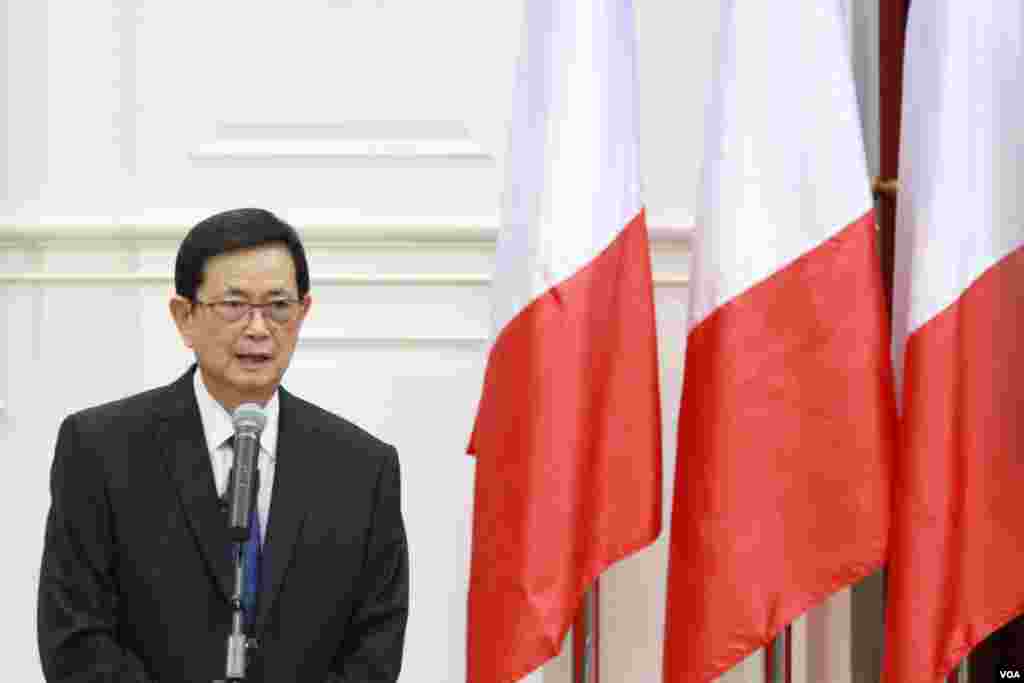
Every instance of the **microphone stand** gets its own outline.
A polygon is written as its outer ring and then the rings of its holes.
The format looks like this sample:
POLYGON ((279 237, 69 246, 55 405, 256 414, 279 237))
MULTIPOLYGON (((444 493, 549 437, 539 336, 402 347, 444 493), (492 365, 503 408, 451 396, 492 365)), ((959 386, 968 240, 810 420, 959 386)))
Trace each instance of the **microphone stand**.
MULTIPOLYGON (((227 638, 226 646, 225 677, 212 683, 236 683, 245 681, 248 649, 257 647, 256 640, 248 638, 245 632, 246 627, 242 602, 247 565, 245 545, 249 537, 251 512, 256 504, 259 481, 258 463, 253 459, 249 468, 245 462, 239 466, 237 449, 236 460, 231 471, 228 490, 231 500, 231 518, 230 531, 235 562, 234 571, 234 585, 231 599, 232 615, 232 628, 227 638), (236 482, 236 471, 241 473, 236 482)), ((255 453, 259 451, 257 435, 255 453)))

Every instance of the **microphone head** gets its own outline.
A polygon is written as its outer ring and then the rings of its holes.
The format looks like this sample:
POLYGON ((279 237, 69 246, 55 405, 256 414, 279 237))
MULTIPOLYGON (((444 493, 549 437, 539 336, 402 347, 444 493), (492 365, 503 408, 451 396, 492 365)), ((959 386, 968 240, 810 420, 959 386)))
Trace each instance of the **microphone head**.
POLYGON ((234 412, 232 416, 233 425, 236 432, 249 431, 261 432, 266 424, 267 417, 264 409, 256 403, 246 403, 239 406, 234 412))

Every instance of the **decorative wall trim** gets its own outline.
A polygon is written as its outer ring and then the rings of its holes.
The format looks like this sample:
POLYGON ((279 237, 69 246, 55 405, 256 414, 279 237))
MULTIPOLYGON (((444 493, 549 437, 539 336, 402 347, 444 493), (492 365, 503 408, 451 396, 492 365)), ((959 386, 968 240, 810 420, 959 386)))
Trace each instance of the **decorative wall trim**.
MULTIPOLYGON (((489 285, 490 275, 470 273, 402 273, 380 274, 338 273, 311 275, 311 283, 321 285, 364 286, 409 285, 460 286, 489 285)), ((72 273, 23 272, 19 273, 0 273, 0 283, 63 284, 81 285, 94 284, 127 284, 144 285, 173 283, 173 275, 169 273, 72 273)))
MULTIPOLYGON (((489 286, 492 279, 490 274, 478 273, 401 273, 379 274, 344 273, 311 274, 311 281, 313 285, 353 286, 489 286)), ((24 284, 51 285, 113 285, 117 284, 148 285, 173 284, 173 275, 169 273, 69 273, 43 272, 17 272, 13 273, 0 273, 0 285, 24 284)), ((654 274, 654 285, 665 287, 685 287, 690 280, 686 275, 654 274)))
POLYGON ((495 158, 472 139, 463 123, 456 121, 351 121, 333 124, 277 123, 273 124, 223 123, 218 125, 215 139, 200 145, 190 156, 197 160, 308 159, 414 159, 467 160, 494 163, 495 158))
POLYGON ((138 94, 138 28, 142 22, 140 3, 136 0, 116 0, 114 4, 116 35, 115 51, 118 61, 118 107, 116 114, 115 142, 117 147, 122 171, 131 176, 137 171, 138 122, 139 109, 138 94))
MULTIPOLYGON (((416 244, 465 242, 476 243, 489 243, 495 240, 497 233, 497 224, 493 217, 483 218, 471 218, 421 219, 416 217, 363 220, 356 221, 323 219, 301 220, 302 215, 296 216, 285 214, 283 218, 294 224, 306 241, 343 244, 371 242, 385 244, 404 242, 416 244)), ((0 220, 0 243, 64 241, 180 241, 192 226, 188 220, 155 221, 122 217, 115 221, 110 219, 62 220, 58 219, 45 222, 27 223, 0 220)), ((216 209, 181 212, 198 218, 212 214, 216 209)))
MULTIPOLYGON (((296 225, 308 246, 314 248, 336 246, 344 249, 419 250, 493 249, 498 231, 495 219, 431 219, 414 220, 382 219, 358 222, 304 222, 287 217, 296 225)), ((48 247, 74 245, 83 249, 106 248, 135 250, 147 242, 178 242, 188 230, 187 224, 167 222, 81 220, 73 222, 19 223, 0 223, 0 248, 43 250, 48 247)), ((490 273, 408 273, 363 273, 329 272, 312 275, 312 282, 317 285, 354 286, 487 286, 491 281, 490 273)), ((0 284, 103 285, 171 285, 171 272, 55 272, 38 270, 0 273, 0 284)), ((693 229, 670 226, 651 226, 650 231, 654 248, 687 249, 693 229)), ((685 287, 688 281, 687 276, 666 273, 654 275, 655 284, 664 287, 685 287)))
POLYGON ((351 335, 340 329, 319 328, 301 332, 298 343, 302 348, 347 346, 400 347, 424 345, 434 347, 445 346, 477 348, 489 342, 489 337, 485 335, 395 335, 365 336, 351 335))
MULTIPOLYGON (((406 246, 453 245, 469 244, 486 246, 495 241, 498 233, 498 221, 493 217, 464 218, 386 217, 368 220, 341 220, 304 214, 282 216, 297 228, 305 240, 313 243, 391 246, 402 244, 406 246)), ((51 220, 46 222, 28 223, 0 219, 0 246, 13 246, 23 243, 62 241, 78 242, 89 241, 177 241, 183 238, 191 226, 186 220, 160 222, 123 217, 119 219, 51 220)), ((688 244, 694 232, 694 227, 652 224, 648 228, 654 244, 688 244)), ((189 216, 211 215, 215 210, 188 211, 189 216)))
POLYGON ((408 159, 421 158, 463 159, 493 161, 492 157, 481 150, 474 142, 457 140, 400 140, 379 139, 375 140, 222 140, 203 144, 191 154, 192 158, 202 160, 302 159, 315 158, 337 158, 341 159, 378 158, 408 159))

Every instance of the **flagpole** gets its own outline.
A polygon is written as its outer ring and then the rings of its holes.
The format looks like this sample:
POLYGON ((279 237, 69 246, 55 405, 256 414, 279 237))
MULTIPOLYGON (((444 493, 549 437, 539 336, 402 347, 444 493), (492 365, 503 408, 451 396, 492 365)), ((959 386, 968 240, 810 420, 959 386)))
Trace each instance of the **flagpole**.
POLYGON ((947 678, 948 683, 970 683, 970 664, 966 655, 947 678))
POLYGON ((791 660, 792 638, 791 626, 787 625, 772 640, 765 649, 765 673, 764 677, 765 683, 791 683, 791 660))
POLYGON ((598 667, 599 637, 598 620, 599 580, 595 579, 593 586, 585 592, 579 614, 573 625, 573 634, 572 683, 599 683, 598 667))

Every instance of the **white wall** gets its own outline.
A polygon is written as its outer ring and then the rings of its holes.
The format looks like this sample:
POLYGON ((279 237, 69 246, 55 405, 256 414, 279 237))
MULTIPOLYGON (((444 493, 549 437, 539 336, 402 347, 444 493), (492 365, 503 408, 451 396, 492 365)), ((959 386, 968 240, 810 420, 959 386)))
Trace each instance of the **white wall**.
MULTIPOLYGON (((190 362, 166 314, 175 244, 193 222, 221 208, 257 204, 279 212, 299 227, 310 251, 315 303, 286 382, 290 389, 356 421, 400 447, 412 555, 413 593, 404 682, 464 681, 464 633, 473 461, 463 453, 479 395, 489 330, 488 288, 502 177, 507 107, 520 27, 520 1, 294 0, 288 3, 118 0, 72 3, 53 0, 7 0, 0 11, 7 47, 0 94, 6 99, 0 216, 0 451, 10 476, 0 478, 0 532, 7 560, 0 566, 0 623, 10 680, 40 681, 34 630, 35 592, 47 498, 48 469, 59 419, 68 412, 172 380, 190 362)), ((613 568, 602 581, 602 673, 606 683, 660 681, 666 551, 686 308, 687 228, 692 225, 705 94, 718 11, 714 4, 637 1, 645 194, 652 226, 665 431, 665 534, 655 546, 613 568)), ((850 592, 843 592, 796 624, 796 682, 851 681, 850 592)), ((877 139, 875 8, 865 0, 850 4, 859 83, 869 140, 877 139)), ((757 655, 724 678, 731 683, 761 681, 757 655)), ((564 656, 531 680, 557 683, 569 680, 564 656)))

